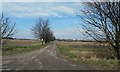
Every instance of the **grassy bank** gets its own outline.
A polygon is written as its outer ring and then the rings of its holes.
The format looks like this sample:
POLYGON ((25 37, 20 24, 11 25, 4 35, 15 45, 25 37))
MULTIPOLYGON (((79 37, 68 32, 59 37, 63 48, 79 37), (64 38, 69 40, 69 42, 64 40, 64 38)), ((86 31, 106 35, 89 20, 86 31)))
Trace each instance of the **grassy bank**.
POLYGON ((57 43, 57 45, 59 49, 61 54, 67 59, 78 62, 78 63, 82 63, 91 65, 97 67, 97 69, 108 69, 112 70, 113 69, 118 69, 118 60, 113 59, 110 53, 109 51, 108 53, 108 49, 100 46, 94 46, 90 47, 90 46, 91 45, 87 46, 89 44, 87 44, 83 46, 80 46, 84 44, 80 44, 76 45, 78 44, 60 43, 61 42, 57 43))
POLYGON ((32 41, 26 40, 27 41, 23 40, 18 40, 20 41, 16 40, 17 41, 13 40, 11 41, 10 41, 4 45, 3 46, 2 51, 2 55, 11 55, 25 52, 36 50, 42 48, 43 48, 48 45, 50 44, 44 44, 43 46, 40 42, 36 41, 32 41))

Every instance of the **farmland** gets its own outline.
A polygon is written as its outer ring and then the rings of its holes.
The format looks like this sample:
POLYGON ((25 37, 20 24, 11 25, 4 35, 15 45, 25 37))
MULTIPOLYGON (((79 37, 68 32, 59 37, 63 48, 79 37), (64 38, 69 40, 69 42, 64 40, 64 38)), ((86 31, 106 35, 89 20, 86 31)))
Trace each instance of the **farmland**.
POLYGON ((58 49, 59 47, 60 52, 64 58, 68 59, 69 60, 74 61, 81 64, 87 64, 97 67, 99 69, 108 69, 112 70, 114 69, 118 69, 119 65, 119 61, 114 59, 111 54, 108 50, 108 47, 106 43, 104 46, 100 44, 93 42, 70 42, 58 41, 57 43, 58 49))
POLYGON ((4 43, 6 44, 3 44, 2 53, 2 55, 11 55, 21 53, 30 51, 35 50, 42 48, 44 48, 47 44, 42 45, 41 42, 40 42, 36 40, 8 40, 4 43))
MULTIPOLYGON (((58 49, 60 53, 60 57, 61 55, 63 59, 66 59, 71 62, 76 62, 76 64, 80 64, 80 65, 84 64, 89 65, 97 69, 102 70, 114 70, 118 69, 119 65, 119 61, 114 59, 111 54, 108 50, 108 48, 107 44, 101 44, 94 42, 73 42, 59 41, 55 41, 56 46, 52 46, 53 45, 53 41, 51 44, 48 44, 50 43, 42 45, 41 42, 34 40, 8 40, 3 46, 2 51, 2 55, 5 56, 13 55, 21 53, 32 52, 33 50, 37 50, 36 51, 41 49, 47 46, 48 45, 51 45, 48 49, 56 48, 56 50, 58 49)), ((45 52, 49 52, 48 50, 44 50, 45 52)), ((51 54, 55 51, 51 51, 50 50, 51 54)), ((39 51, 37 52, 42 52, 40 51, 39 51)), ((32 54, 37 54, 35 53, 34 53, 32 54)), ((44 52, 42 53, 44 54, 44 52)), ((60 67, 61 69, 61 66, 60 67)))

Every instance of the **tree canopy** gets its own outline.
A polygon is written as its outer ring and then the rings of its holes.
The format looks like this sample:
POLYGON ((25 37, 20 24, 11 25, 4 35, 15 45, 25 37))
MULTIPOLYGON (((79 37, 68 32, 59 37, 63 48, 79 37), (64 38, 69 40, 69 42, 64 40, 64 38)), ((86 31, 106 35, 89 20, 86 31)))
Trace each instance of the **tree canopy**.
POLYGON ((53 40, 53 34, 52 29, 51 31, 49 24, 50 26, 50 23, 48 19, 45 19, 39 18, 36 23, 32 28, 33 29, 31 29, 35 37, 40 40, 42 39, 46 42, 45 43, 52 41, 50 40, 53 40))
POLYGON ((86 34, 93 38, 95 40, 99 42, 105 41, 109 43, 110 46, 109 49, 113 54, 113 50, 115 52, 114 55, 114 56, 116 59, 120 59, 120 2, 88 2, 84 3, 85 5, 85 9, 81 11, 83 12, 82 13, 84 14, 84 17, 78 14, 76 15, 78 16, 85 22, 81 24, 81 25, 86 32, 86 34))

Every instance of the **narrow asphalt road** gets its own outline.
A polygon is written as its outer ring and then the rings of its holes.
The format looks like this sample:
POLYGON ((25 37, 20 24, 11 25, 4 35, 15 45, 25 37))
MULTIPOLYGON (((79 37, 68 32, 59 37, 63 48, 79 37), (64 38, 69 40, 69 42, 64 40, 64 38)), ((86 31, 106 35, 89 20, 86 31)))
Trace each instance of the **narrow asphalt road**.
POLYGON ((44 48, 34 51, 25 53, 19 54, 12 56, 3 56, 2 59, 2 69, 5 70, 91 70, 95 69, 90 67, 91 66, 85 65, 81 65, 73 62, 67 61, 68 60, 62 58, 61 56, 60 58, 59 50, 57 48, 56 44, 54 43, 44 48))

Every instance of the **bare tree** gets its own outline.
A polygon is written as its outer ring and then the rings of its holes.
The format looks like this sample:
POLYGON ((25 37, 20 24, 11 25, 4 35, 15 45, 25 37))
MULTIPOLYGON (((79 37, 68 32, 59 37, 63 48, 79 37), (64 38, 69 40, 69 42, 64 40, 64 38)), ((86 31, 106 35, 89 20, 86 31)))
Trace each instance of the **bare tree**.
POLYGON ((53 38, 53 33, 50 28, 50 26, 49 28, 50 23, 48 19, 44 20, 46 19, 39 18, 35 25, 31 28, 33 29, 31 29, 36 38, 40 40, 41 40, 42 38, 45 43, 50 42, 53 38))
POLYGON ((1 44, 3 44, 5 42, 2 43, 2 38, 8 39, 6 38, 11 37, 15 34, 15 33, 14 29, 15 31, 15 26, 16 24, 11 22, 10 18, 9 17, 5 17, 5 14, 2 12, 0 19, 0 34, 1 44))
POLYGON ((88 35, 94 39, 95 40, 99 42, 106 41, 108 42, 110 46, 109 45, 109 49, 112 53, 113 55, 114 53, 114 58, 119 59, 120 59, 120 2, 88 2, 83 4, 85 4, 85 8, 86 9, 82 10, 82 14, 83 12, 84 16, 82 16, 79 14, 76 15, 78 16, 85 22, 81 24, 83 28, 84 29, 85 29, 87 35, 88 35))

